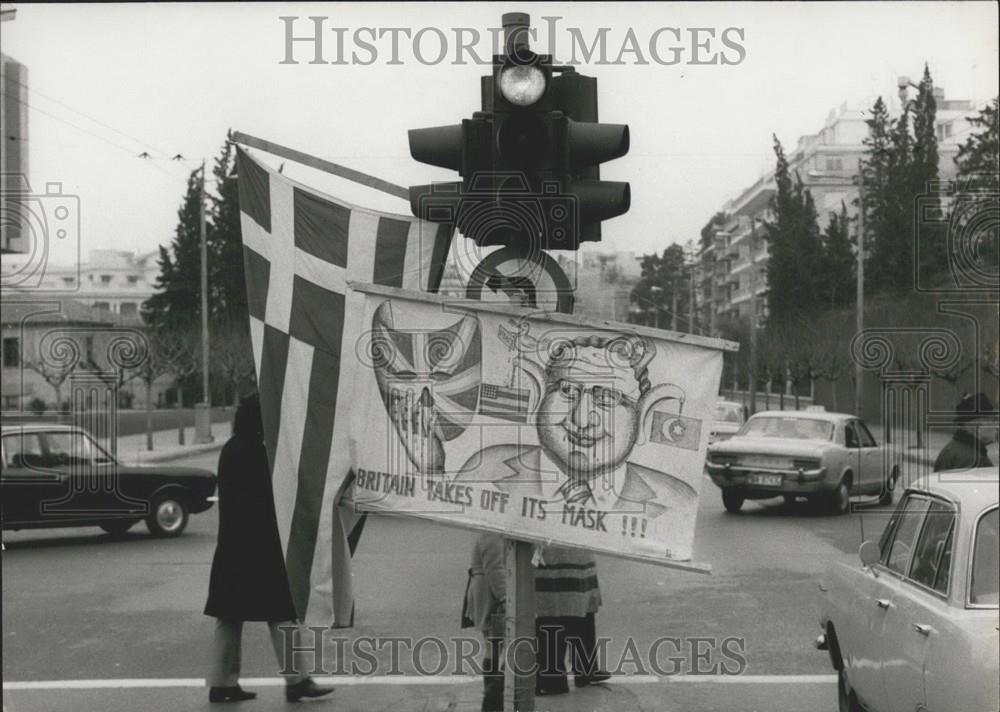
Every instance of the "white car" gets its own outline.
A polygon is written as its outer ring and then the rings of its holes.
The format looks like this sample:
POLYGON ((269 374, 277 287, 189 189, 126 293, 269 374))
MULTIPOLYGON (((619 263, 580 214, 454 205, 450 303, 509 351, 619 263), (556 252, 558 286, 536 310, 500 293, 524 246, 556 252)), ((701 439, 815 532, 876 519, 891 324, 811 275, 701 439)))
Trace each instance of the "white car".
POLYGON ((741 428, 748 418, 748 409, 740 403, 734 401, 718 400, 713 408, 713 420, 710 433, 709 444, 730 438, 741 428))
POLYGON ((882 505, 891 504, 899 468, 892 451, 878 444, 862 420, 849 414, 809 410, 805 411, 766 411, 753 415, 732 438, 709 445, 705 470, 720 489, 726 511, 738 512, 746 499, 761 499, 783 496, 789 501, 802 497, 822 501, 835 513, 842 514, 849 510, 851 496, 862 494, 877 495, 882 505))
POLYGON ((920 480, 904 492, 878 543, 866 541, 860 547, 861 565, 837 564, 828 571, 821 584, 821 634, 816 647, 827 650, 837 675, 841 712, 994 712, 1000 708, 1000 617, 998 613, 998 558, 998 471, 993 467, 961 472, 936 473, 920 480))

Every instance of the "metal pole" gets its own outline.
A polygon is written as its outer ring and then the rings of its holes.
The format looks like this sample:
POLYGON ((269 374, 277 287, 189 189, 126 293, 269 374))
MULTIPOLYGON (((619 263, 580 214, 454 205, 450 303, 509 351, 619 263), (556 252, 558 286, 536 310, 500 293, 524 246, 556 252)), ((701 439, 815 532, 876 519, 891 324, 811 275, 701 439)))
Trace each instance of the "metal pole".
POLYGON ((749 392, 749 407, 751 415, 756 413, 756 325, 757 318, 756 297, 756 261, 755 257, 756 243, 756 218, 752 215, 751 220, 750 271, 750 307, 749 382, 748 386, 749 392))
POLYGON ((201 327, 202 363, 202 402, 197 409, 196 422, 196 442, 201 443, 212 442, 210 419, 210 388, 209 377, 210 363, 209 340, 208 291, 208 276, 205 195, 205 164, 203 160, 200 171, 199 192, 199 222, 200 256, 201 327))
POLYGON ((695 334, 696 304, 696 289, 695 280, 697 259, 693 256, 690 271, 690 295, 689 318, 689 333, 695 334))
MULTIPOLYGON (((864 184, 861 169, 861 161, 859 161, 858 181, 859 199, 856 281, 856 332, 860 334, 864 327, 864 257, 865 223, 864 184)), ((863 370, 860 362, 855 361, 855 412, 858 417, 862 417, 863 381, 863 370)))
POLYGON ((505 538, 506 604, 504 647, 503 657, 505 661, 503 707, 508 712, 532 712, 534 708, 535 677, 534 672, 536 665, 535 594, 534 569, 531 562, 534 547, 531 543, 505 538))

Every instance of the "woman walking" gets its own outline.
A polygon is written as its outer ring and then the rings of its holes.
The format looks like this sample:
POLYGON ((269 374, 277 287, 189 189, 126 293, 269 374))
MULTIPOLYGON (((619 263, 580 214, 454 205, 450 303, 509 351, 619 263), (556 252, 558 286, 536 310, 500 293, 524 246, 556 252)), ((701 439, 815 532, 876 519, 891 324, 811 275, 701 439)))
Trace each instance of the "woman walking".
MULTIPOLYGON (((284 634, 291 635, 298 627, 296 612, 290 594, 277 524, 258 396, 255 394, 241 401, 234 418, 233 435, 222 449, 218 466, 219 524, 217 546, 213 560, 205 614, 216 618, 209 695, 210 702, 236 702, 255 698, 256 694, 242 689, 239 684, 242 628, 245 621, 267 621, 277 659, 282 669, 286 668, 284 634)), ((330 694, 334 688, 319 686, 307 675, 296 673, 286 679, 286 700, 294 702, 330 694)), ((304 669, 293 664, 293 670, 304 669)))

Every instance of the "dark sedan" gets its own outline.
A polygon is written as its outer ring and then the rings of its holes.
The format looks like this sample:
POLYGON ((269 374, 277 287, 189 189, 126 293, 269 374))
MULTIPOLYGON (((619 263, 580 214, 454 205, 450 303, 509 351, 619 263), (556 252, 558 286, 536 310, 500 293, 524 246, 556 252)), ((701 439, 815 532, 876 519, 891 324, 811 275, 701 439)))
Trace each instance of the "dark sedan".
POLYGON ((187 526, 189 515, 205 511, 213 505, 217 476, 205 469, 159 466, 130 467, 119 463, 84 430, 73 426, 45 424, 19 425, 2 427, 2 473, 0 477, 0 500, 3 530, 79 526, 99 526, 109 533, 122 534, 142 519, 153 536, 170 537, 179 536, 187 526))

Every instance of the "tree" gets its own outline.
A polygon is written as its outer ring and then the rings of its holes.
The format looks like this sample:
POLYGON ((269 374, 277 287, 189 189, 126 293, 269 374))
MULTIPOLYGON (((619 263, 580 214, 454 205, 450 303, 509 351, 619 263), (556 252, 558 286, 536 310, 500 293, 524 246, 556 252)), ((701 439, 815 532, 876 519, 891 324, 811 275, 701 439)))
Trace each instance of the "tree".
POLYGON ((912 151, 910 216, 916 216, 918 228, 911 241, 913 247, 917 252, 914 259, 918 258, 914 275, 918 277, 921 285, 929 285, 940 280, 940 276, 946 272, 948 255, 947 233, 942 222, 938 220, 923 220, 924 216, 937 214, 941 208, 937 187, 939 158, 936 131, 936 102, 933 83, 927 64, 919 85, 917 97, 913 103, 913 126, 914 138, 912 151))
POLYGON ((1000 123, 997 118, 1000 114, 1000 97, 995 97, 978 115, 968 119, 969 124, 974 128, 973 132, 960 147, 954 160, 960 177, 966 178, 979 177, 981 182, 974 187, 986 190, 991 189, 995 192, 1000 191, 1000 123))
POLYGON ((819 275, 819 284, 823 300, 823 305, 831 309, 852 304, 855 290, 855 260, 850 233, 850 219, 847 214, 846 205, 842 204, 840 213, 831 213, 829 222, 823 235, 822 266, 819 275))
POLYGON ((154 382, 162 376, 184 372, 188 365, 192 363, 190 336, 185 337, 180 330, 163 330, 148 330, 147 335, 148 350, 145 357, 136 369, 137 376, 145 387, 146 401, 146 436, 147 450, 153 450, 152 423, 152 390, 154 382), (182 367, 179 362, 186 362, 182 367))
POLYGON ((955 159, 958 171, 958 185, 950 220, 951 236, 961 238, 965 243, 964 247, 972 246, 976 249, 975 260, 982 265, 984 273, 995 270, 1000 257, 1000 232, 995 221, 982 221, 982 217, 995 209, 997 197, 1000 192, 1000 128, 998 106, 999 99, 995 97, 977 116, 967 119, 974 131, 960 148, 955 159))
POLYGON ((774 151, 777 159, 775 173, 776 193, 772 196, 770 205, 773 221, 765 223, 765 238, 769 244, 770 257, 766 268, 769 291, 769 303, 770 319, 781 322, 807 318, 817 311, 820 301, 815 285, 822 268, 822 242, 820 237, 815 206, 811 194, 797 175, 793 179, 780 141, 774 136, 774 151))
POLYGON ((215 180, 216 194, 211 194, 208 218, 207 240, 210 258, 209 279, 213 324, 216 319, 222 319, 231 324, 242 324, 248 340, 248 314, 241 233, 238 187, 235 171, 235 147, 231 130, 213 168, 215 180))
POLYGON ((720 211, 715 214, 702 229, 700 233, 700 248, 705 249, 711 246, 716 232, 724 226, 728 221, 730 217, 726 212, 720 211))
POLYGON ((242 393, 246 392, 255 381, 255 368, 251 340, 245 321, 237 322, 228 321, 214 325, 212 344, 213 362, 224 385, 228 403, 235 404, 242 393))
POLYGON ((690 266, 686 263, 684 248, 676 243, 666 247, 661 257, 655 254, 646 255, 641 258, 641 276, 630 295, 630 301, 639 307, 634 317, 630 316, 633 321, 663 328, 680 328, 682 323, 686 324, 689 319, 682 314, 688 314, 690 278, 690 266))
POLYGON ((864 231, 866 288, 873 292, 878 291, 885 281, 885 275, 889 268, 885 261, 889 253, 883 248, 881 236, 888 232, 891 196, 889 176, 892 151, 891 123, 885 103, 880 95, 871 108, 871 118, 867 119, 868 134, 862 142, 865 147, 865 154, 861 161, 860 176, 862 186, 863 204, 858 207, 864 214, 864 231), (877 248, 875 236, 880 236, 877 248))
POLYGON ((201 193, 200 176, 196 169, 188 178, 187 189, 178 212, 178 224, 169 249, 161 245, 159 249, 159 274, 155 285, 157 292, 146 301, 143 307, 143 319, 156 329, 171 329, 180 328, 200 318, 200 275, 201 269, 200 246, 200 211, 201 193))

